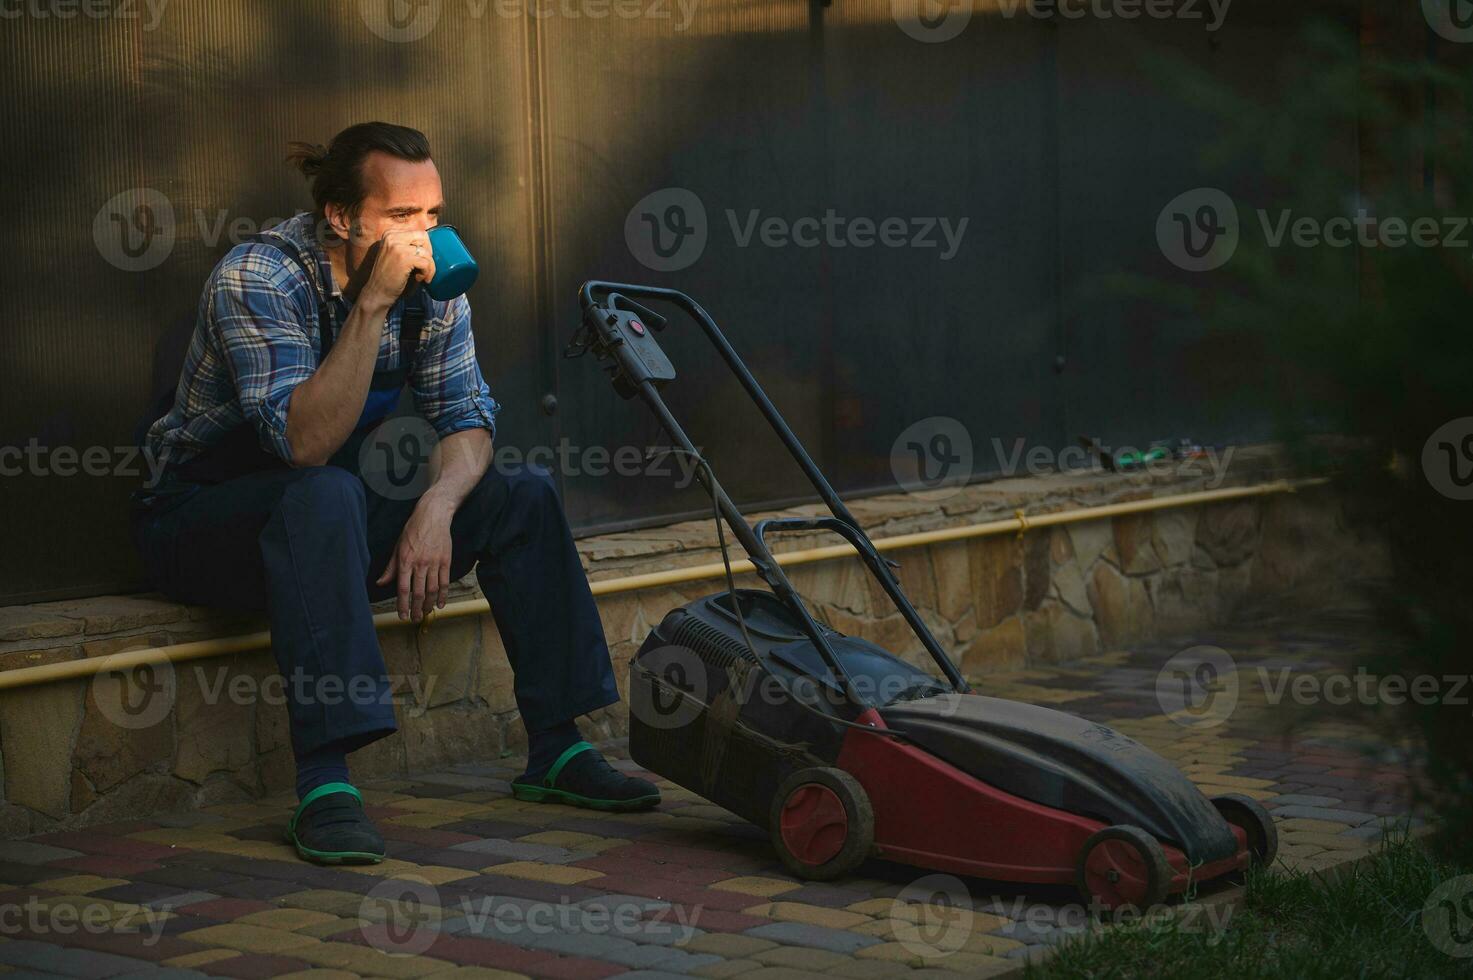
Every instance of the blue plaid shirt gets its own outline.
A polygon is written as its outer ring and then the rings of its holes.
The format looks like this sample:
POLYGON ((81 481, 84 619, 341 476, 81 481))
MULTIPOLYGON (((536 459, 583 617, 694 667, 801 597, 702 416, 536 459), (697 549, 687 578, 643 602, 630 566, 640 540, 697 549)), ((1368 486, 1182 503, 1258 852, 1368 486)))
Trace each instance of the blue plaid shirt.
MULTIPOLYGON (((326 252, 316 239, 314 216, 303 213, 265 232, 291 239, 305 258, 316 259, 315 282, 304 276, 298 265, 273 246, 255 242, 238 244, 213 270, 201 298, 196 324, 172 409, 149 428, 146 449, 169 464, 181 463, 207 449, 245 421, 253 425, 262 447, 290 463, 293 457, 286 435, 287 406, 295 387, 312 376, 319 364, 318 282, 331 284, 330 302, 338 304, 337 323, 344 323, 349 309, 334 282, 326 252)), ((492 398, 476 361, 469 303, 463 295, 447 303, 433 301, 409 382, 416 409, 442 437, 474 427, 494 431, 499 404, 492 398)), ((376 370, 391 370, 400 363, 399 326, 403 303, 393 307, 382 329, 376 370)))

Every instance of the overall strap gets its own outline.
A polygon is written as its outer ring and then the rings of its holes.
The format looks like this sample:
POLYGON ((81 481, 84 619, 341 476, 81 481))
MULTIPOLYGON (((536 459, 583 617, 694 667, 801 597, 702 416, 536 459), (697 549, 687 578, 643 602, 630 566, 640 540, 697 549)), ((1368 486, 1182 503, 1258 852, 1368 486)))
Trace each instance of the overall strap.
POLYGON ((300 269, 306 278, 317 299, 319 340, 319 363, 326 358, 332 347, 335 322, 332 305, 323 292, 314 268, 315 262, 310 256, 304 256, 296 243, 283 236, 260 233, 249 237, 245 241, 269 245, 281 252, 300 269))
POLYGON ((418 354, 423 329, 429 318, 430 310, 430 300, 425 290, 420 286, 406 299, 400 326, 400 364, 407 372, 411 371, 418 354))
MULTIPOLYGON (((317 295, 319 323, 319 351, 321 360, 325 360, 333 345, 336 324, 333 305, 320 288, 317 275, 312 269, 309 257, 304 256, 295 243, 284 237, 261 233, 245 240, 269 245, 276 248, 301 269, 317 295)), ((400 365, 406 372, 411 371, 417 356, 424 327, 430 317, 430 299, 423 287, 415 287, 405 299, 400 328, 400 365)))

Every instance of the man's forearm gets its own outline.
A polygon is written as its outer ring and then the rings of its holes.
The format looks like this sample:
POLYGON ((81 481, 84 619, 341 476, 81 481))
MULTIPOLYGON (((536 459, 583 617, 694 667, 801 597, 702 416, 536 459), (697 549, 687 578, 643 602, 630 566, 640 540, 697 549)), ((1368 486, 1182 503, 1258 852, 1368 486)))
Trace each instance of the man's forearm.
POLYGON ((287 405, 286 436, 292 452, 292 466, 324 465, 352 434, 366 401, 379 351, 383 325, 389 309, 381 304, 361 301, 355 305, 328 355, 311 377, 293 390, 287 405))
POLYGON ((433 481, 421 501, 426 505, 445 508, 452 514, 478 483, 492 460, 492 440, 489 430, 477 428, 454 433, 441 440, 435 451, 435 467, 433 481))

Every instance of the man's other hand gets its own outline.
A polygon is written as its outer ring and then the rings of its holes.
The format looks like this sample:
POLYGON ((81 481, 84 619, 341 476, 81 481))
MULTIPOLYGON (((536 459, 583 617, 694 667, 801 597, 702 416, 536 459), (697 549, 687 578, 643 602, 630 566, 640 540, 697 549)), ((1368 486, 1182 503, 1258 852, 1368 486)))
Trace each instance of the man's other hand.
POLYGON ((420 622, 435 608, 444 608, 450 584, 450 571, 452 552, 451 524, 455 509, 428 493, 422 498, 402 531, 390 562, 376 584, 385 585, 397 579, 397 610, 400 619, 420 622))

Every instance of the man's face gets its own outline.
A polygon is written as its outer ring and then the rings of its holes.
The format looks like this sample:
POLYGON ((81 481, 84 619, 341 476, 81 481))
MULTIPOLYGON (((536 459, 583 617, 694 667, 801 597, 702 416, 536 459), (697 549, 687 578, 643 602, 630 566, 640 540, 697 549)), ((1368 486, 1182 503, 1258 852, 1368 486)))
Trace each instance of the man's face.
POLYGON ((436 226, 444 209, 443 193, 440 177, 433 161, 409 162, 381 152, 373 152, 363 160, 362 173, 366 194, 355 221, 342 209, 330 205, 326 214, 337 236, 349 240, 348 259, 355 265, 369 246, 390 231, 423 231, 436 226))

